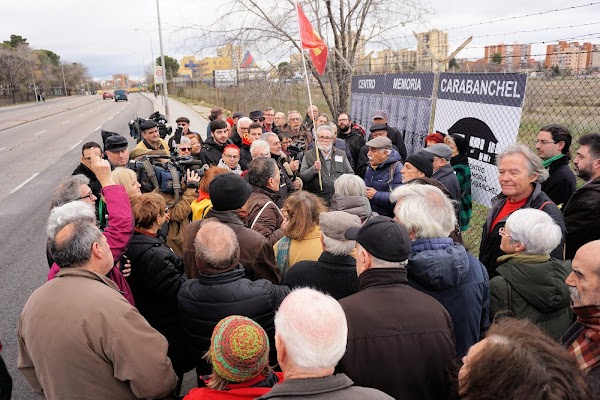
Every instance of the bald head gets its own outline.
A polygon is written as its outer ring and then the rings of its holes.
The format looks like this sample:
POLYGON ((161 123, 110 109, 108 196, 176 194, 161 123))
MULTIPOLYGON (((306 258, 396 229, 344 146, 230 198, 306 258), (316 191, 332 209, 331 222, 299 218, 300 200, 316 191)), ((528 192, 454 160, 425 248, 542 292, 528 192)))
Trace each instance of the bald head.
POLYGON ((574 307, 594 305, 600 305, 600 263, 598 256, 600 249, 600 240, 596 240, 583 245, 577 252, 572 262, 572 271, 565 281, 569 287, 574 307))
POLYGON ((83 268, 104 274, 108 273, 113 265, 113 258, 107 243, 103 235, 94 223, 87 219, 80 219, 66 224, 58 229, 54 237, 50 239, 50 251, 55 262, 62 268, 83 268))
POLYGON ((194 245, 196 250, 196 264, 200 271, 204 273, 208 270, 215 271, 225 271, 238 264, 239 260, 239 244, 234 231, 228 226, 219 222, 215 219, 210 219, 205 221, 197 233, 194 241, 194 245))

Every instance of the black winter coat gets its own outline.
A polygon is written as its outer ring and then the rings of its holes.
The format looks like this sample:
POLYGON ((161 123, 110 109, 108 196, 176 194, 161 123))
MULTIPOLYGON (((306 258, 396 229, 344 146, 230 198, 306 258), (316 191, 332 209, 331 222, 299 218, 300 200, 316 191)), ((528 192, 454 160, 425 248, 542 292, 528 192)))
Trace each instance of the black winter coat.
POLYGON ((436 179, 445 186, 452 197, 453 200, 460 202, 462 196, 458 179, 451 164, 448 164, 433 173, 432 178, 436 179))
POLYGON ((213 137, 209 137, 202 145, 202 148, 200 154, 200 160, 205 164, 213 166, 217 166, 221 158, 224 147, 232 143, 228 138, 227 142, 222 146, 218 145, 214 140, 213 137))
POLYGON ((202 357, 209 348, 213 329, 220 320, 231 315, 241 315, 252 319, 262 326, 269 338, 271 351, 271 362, 276 363, 274 318, 276 310, 290 291, 286 286, 275 285, 266 280, 251 281, 245 274, 244 268, 240 265, 232 270, 215 275, 209 275, 200 273, 198 279, 190 279, 183 284, 177 297, 178 303, 179 317, 182 324, 185 340, 198 371, 203 374, 211 373, 211 367, 202 357))
POLYGON ((404 164, 407 156, 407 152, 406 147, 404 141, 404 135, 396 128, 394 128, 386 124, 386 131, 388 132, 387 136, 397 148, 401 157, 401 160, 404 164))
POLYGON ((574 258, 575 254, 580 247, 589 242, 600 239, 600 177, 586 184, 576 191, 563 209, 566 228, 567 232, 566 249, 566 258, 570 259, 574 258))
MULTIPOLYGON (((507 201, 507 197, 501 193, 492 200, 492 207, 489 211, 482 232, 482 237, 479 252, 479 259, 486 268, 490 279, 498 275, 496 271, 498 264, 497 258, 506 254, 500 249, 501 237, 498 230, 505 225, 507 217, 497 223, 490 233, 490 226, 498 214, 507 201)), ((564 260, 563 250, 565 245, 566 233, 565 222, 562 214, 555 204, 551 201, 547 195, 541 191, 541 185, 535 181, 533 191, 522 208, 529 208, 540 209, 551 216, 561 229, 562 233, 562 239, 559 245, 550 254, 551 257, 559 260, 564 260)))
POLYGON ((552 162, 548 168, 549 174, 548 179, 541 184, 542 191, 558 206, 566 204, 576 189, 576 178, 569 166, 569 159, 565 156, 552 162))
POLYGON ((358 164, 359 151, 365 144, 365 140, 363 136, 359 132, 355 130, 349 129, 349 131, 345 133, 340 131, 338 134, 338 139, 343 139, 346 143, 350 151, 352 158, 352 165, 355 170, 358 164))
POLYGON ((136 232, 133 236, 125 255, 131 260, 132 270, 131 274, 127 279, 139 311, 154 328, 164 335, 169 343, 169 350, 168 354, 172 361, 176 372, 189 370, 183 347, 183 341, 177 315, 177 295, 182 284, 185 280, 183 260, 172 251, 161 239, 142 234, 136 232))
POLYGON ((240 159, 239 163, 242 170, 242 171, 246 171, 248 168, 252 160, 252 157, 250 151, 250 145, 244 144, 242 144, 240 150, 240 159))
POLYGON ((370 164, 368 167, 364 177, 365 184, 368 187, 374 188, 377 192, 373 198, 369 200, 371 205, 372 210, 380 215, 383 215, 394 218, 393 212, 395 204, 390 202, 389 198, 392 191, 396 188, 402 185, 402 176, 401 172, 403 165, 400 159, 400 155, 394 149, 389 157, 374 169, 370 164), (391 171, 392 167, 395 170, 391 171), (390 174, 392 178, 390 181, 390 174))

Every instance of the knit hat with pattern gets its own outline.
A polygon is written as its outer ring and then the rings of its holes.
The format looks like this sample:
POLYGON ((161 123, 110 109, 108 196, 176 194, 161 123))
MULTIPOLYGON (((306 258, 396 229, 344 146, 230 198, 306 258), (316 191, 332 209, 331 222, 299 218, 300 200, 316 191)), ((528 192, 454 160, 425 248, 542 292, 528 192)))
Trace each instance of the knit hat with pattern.
POLYGON ((243 316, 233 315, 221 320, 214 329, 211 340, 210 355, 214 373, 231 382, 237 383, 244 382, 256 377, 264 370, 268 363, 269 347, 268 337, 262 327, 251 319, 243 316))

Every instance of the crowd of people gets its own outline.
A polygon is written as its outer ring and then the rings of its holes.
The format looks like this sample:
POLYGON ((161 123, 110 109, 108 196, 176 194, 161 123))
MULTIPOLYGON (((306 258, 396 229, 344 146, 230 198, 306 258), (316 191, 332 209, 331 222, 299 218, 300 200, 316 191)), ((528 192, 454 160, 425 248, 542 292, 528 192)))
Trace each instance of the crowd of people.
MULTIPOLYGON (((53 192, 47 230, 48 282, 32 293, 18 321, 18 369, 35 392, 48 399, 108 398, 261 399, 587 399, 600 397, 600 133, 578 136, 573 171, 569 166, 573 136, 559 124, 541 127, 534 150, 522 143, 511 144, 496 156, 500 193, 494 198, 482 230, 478 257, 464 247, 461 235, 469 228, 472 208, 468 138, 459 134, 432 133, 423 139, 423 149, 408 155, 402 133, 388 124, 386 111, 377 110, 368 133, 345 113, 337 115, 337 125, 312 105, 304 115, 296 110, 284 114, 271 108, 225 118, 222 109, 212 109, 206 140, 191 130, 189 118, 176 119, 181 135, 166 142, 153 120, 140 123, 141 140, 130 153, 127 138, 103 131, 103 146, 92 141, 83 145, 80 165, 53 192), (197 388, 182 394, 183 375, 194 370, 197 388), (178 175, 173 160, 185 160, 189 167, 178 175), (585 183, 577 190, 576 175, 585 183)), ((0 399, 11 379, 0 361, 0 399)))

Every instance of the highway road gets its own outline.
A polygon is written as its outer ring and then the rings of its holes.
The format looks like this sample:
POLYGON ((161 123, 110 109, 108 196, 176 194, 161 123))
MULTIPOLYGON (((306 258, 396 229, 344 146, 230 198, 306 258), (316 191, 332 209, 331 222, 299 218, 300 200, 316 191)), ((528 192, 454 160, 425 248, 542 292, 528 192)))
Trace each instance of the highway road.
POLYGON ((49 211, 50 195, 62 177, 70 175, 79 162, 82 144, 91 140, 101 143, 100 128, 122 134, 129 139, 131 148, 135 145, 129 134, 127 123, 136 115, 147 117, 155 110, 152 101, 139 94, 131 94, 129 102, 103 101, 100 96, 71 97, 42 103, 0 109, 0 326, 0 340, 4 347, 2 355, 14 380, 13 399, 37 399, 16 369, 16 328, 19 314, 28 297, 34 290, 45 282, 48 269, 45 254, 46 239, 45 226, 49 211), (8 129, 1 127, 10 125, 21 124, 8 129))

